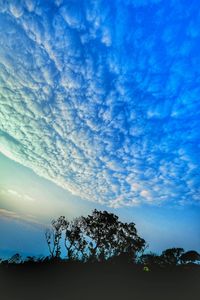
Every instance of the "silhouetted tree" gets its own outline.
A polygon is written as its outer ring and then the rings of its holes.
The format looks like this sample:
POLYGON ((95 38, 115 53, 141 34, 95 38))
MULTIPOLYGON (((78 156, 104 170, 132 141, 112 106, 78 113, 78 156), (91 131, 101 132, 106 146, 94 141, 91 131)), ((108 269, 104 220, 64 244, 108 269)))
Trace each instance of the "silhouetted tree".
POLYGON ((80 258, 80 256, 83 261, 86 257, 85 248, 86 250, 87 243, 85 239, 83 230, 82 225, 81 218, 77 218, 72 221, 67 223, 66 224, 64 228, 65 236, 65 247, 67 251, 67 255, 68 259, 72 259, 79 258, 80 258))
POLYGON ((197 251, 191 250, 189 251, 188 251, 182 254, 180 258, 183 263, 192 263, 200 261, 200 255, 197 251))
POLYGON ((63 233, 64 235, 64 244, 67 251, 67 255, 68 259, 80 259, 85 260, 89 258, 92 260, 104 260, 110 257, 123 255, 132 260, 137 256, 137 254, 143 250, 145 246, 145 240, 139 237, 134 223, 124 223, 118 220, 118 216, 115 215, 106 211, 99 211, 95 209, 92 214, 85 217, 77 218, 70 222, 66 220, 64 216, 59 217, 57 220, 53 220, 51 224, 51 228, 46 231, 45 235, 51 257, 52 258, 59 258, 61 253, 61 248, 60 244, 63 233))
POLYGON ((132 260, 136 255, 137 253, 143 249, 145 245, 145 241, 138 236, 136 228, 134 223, 123 223, 119 221, 118 216, 115 215, 106 211, 99 211, 95 209, 91 215, 82 218, 82 222, 84 229, 86 235, 87 235, 89 246, 90 258, 93 259, 103 260, 108 258, 114 255, 117 256, 124 254, 128 255, 132 260))
POLYGON ((136 228, 134 223, 124 223, 120 222, 118 223, 117 234, 117 242, 115 246, 114 253, 114 255, 122 255, 126 254, 126 257, 130 260, 135 260, 138 254, 144 250, 146 244, 145 240, 138 236, 136 228))
POLYGON ((147 254, 143 254, 146 247, 146 241, 138 235, 137 230, 134 223, 121 222, 115 214, 104 211, 99 211, 95 209, 92 214, 85 217, 79 217, 69 222, 64 216, 59 217, 58 219, 51 222, 51 228, 47 229, 45 233, 46 240, 51 258, 60 258, 61 252, 61 239, 63 237, 68 259, 80 259, 84 261, 88 259, 101 261, 116 257, 126 259, 126 261, 135 261, 137 260, 147 265, 177 265, 183 262, 195 262, 200 260, 200 255, 195 251, 184 252, 183 248, 170 248, 162 252, 161 256, 151 253, 147 254))
POLYGON ((67 225, 69 222, 64 218, 66 217, 62 216, 57 219, 58 220, 53 220, 51 223, 51 228, 47 229, 45 233, 46 240, 51 257, 52 258, 59 258, 61 253, 61 249, 60 242, 62 235, 63 230, 67 225))
POLYGON ((113 214, 109 213, 106 211, 101 212, 95 209, 91 214, 86 217, 82 217, 82 225, 88 241, 88 245, 89 255, 91 259, 98 259, 102 260, 106 258, 106 256, 111 255, 113 250, 117 242, 118 217, 113 214))
POLYGON ((184 252, 184 249, 182 248, 171 248, 164 250, 162 253, 161 258, 164 264, 173 265, 179 265, 177 264, 181 263, 181 256, 184 252))

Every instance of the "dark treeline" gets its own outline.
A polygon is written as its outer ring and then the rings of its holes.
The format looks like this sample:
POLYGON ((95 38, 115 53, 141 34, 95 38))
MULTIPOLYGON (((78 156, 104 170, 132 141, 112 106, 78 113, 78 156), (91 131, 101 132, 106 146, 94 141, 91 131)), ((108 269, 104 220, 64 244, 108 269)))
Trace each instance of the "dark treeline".
POLYGON ((111 213, 94 210, 90 215, 69 221, 64 216, 52 221, 44 236, 49 250, 49 257, 28 257, 24 259, 17 253, 9 259, 0 262, 0 287, 2 300, 21 299, 61 299, 65 300, 98 299, 153 300, 189 300, 199 300, 200 289, 199 282, 200 276, 199 255, 195 250, 186 252, 181 248, 173 248, 164 250, 161 255, 147 252, 147 242, 139 236, 134 223, 121 222, 117 216, 111 213))
POLYGON ((148 246, 145 240, 139 236, 134 223, 121 222, 117 216, 106 211, 102 211, 94 210, 91 215, 84 217, 82 216, 69 222, 64 215, 51 222, 51 226, 45 231, 45 237, 49 252, 49 256, 40 258, 32 257, 27 257, 24 261, 18 253, 14 255, 8 260, 2 260, 1 263, 6 264, 33 263, 37 262, 42 263, 63 261, 64 262, 69 261, 73 262, 77 261, 85 263, 89 262, 110 263, 122 263, 136 264, 142 266, 144 271, 148 271, 156 267, 163 267, 177 266, 200 262, 200 255, 197 251, 193 250, 185 252, 183 248, 172 248, 164 250, 160 255, 151 252, 147 253, 148 246))

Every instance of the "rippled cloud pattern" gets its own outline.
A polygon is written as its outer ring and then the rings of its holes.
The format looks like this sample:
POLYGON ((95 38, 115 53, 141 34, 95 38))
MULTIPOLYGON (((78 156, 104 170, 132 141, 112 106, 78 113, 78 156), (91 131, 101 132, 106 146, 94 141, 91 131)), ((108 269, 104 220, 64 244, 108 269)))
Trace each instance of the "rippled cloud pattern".
POLYGON ((30 168, 40 175, 51 180, 75 194, 89 200, 107 204, 112 207, 136 205, 146 203, 158 205, 168 203, 183 205, 189 203, 198 203, 200 198, 200 34, 200 14, 198 1, 127 0, 98 1, 90 0, 14 0, 10 1, 0 0, 0 151, 12 159, 30 168))

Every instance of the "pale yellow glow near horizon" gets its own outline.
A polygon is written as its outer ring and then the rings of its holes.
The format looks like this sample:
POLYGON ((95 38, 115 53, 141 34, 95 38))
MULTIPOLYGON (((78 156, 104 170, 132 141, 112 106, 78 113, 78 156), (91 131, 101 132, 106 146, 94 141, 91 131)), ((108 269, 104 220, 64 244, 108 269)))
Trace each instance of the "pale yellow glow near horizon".
POLYGON ((0 155, 0 209, 6 209, 13 212, 25 215, 30 215, 41 222, 49 223, 51 219, 59 216, 63 214, 69 218, 72 218, 80 215, 89 213, 93 208, 97 206, 96 204, 85 201, 76 196, 74 196, 69 192, 59 187, 55 184, 37 175, 31 170, 8 158, 1 154, 0 155))

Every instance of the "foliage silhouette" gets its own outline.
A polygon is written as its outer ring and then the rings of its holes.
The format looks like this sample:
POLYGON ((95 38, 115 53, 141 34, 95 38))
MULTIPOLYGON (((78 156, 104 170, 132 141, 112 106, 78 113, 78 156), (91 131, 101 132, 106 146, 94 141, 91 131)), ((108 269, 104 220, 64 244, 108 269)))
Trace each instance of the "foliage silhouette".
POLYGON ((52 221, 50 226, 45 232, 45 237, 50 255, 47 257, 40 257, 28 256, 24 261, 18 252, 7 260, 0 259, 0 264, 19 264, 50 263, 58 261, 67 262, 65 261, 95 262, 106 262, 111 264, 116 263, 132 263, 146 267, 150 270, 154 267, 166 268, 172 266, 177 266, 200 262, 200 255, 197 251, 193 250, 185 252, 183 248, 170 248, 165 250, 159 255, 151 252, 149 253, 145 252, 147 245, 144 239, 139 236, 134 222, 128 223, 120 221, 118 217, 114 214, 106 211, 99 211, 95 209, 91 214, 85 217, 82 216, 71 221, 68 221, 65 216, 61 216, 57 219, 52 221), (65 255, 66 259, 61 258, 61 247, 62 242, 65 248, 65 255))
POLYGON ((197 251, 191 250, 189 251, 188 251, 182 254, 180 258, 183 263, 190 263, 199 262, 200 260, 200 255, 197 251))
POLYGON ((199 299, 199 281, 200 267, 198 263, 200 259, 199 253, 193 250, 185 252, 182 248, 172 248, 164 250, 160 256, 154 253, 146 253, 146 242, 138 234, 134 223, 124 223, 114 214, 103 211, 94 210, 90 215, 69 221, 64 216, 52 221, 49 229, 44 233, 49 251, 49 257, 39 257, 29 256, 24 261, 19 254, 15 254, 8 260, 0 260, 0 283, 1 295, 5 294, 7 299, 53 299, 57 298, 82 299, 134 299, 170 299, 193 300, 199 299), (63 258, 62 248, 67 258, 63 258), (197 299, 193 296, 197 293, 197 299))
POLYGON ((62 236, 62 232, 68 222, 63 215, 56 220, 53 220, 51 223, 51 228, 47 229, 45 233, 45 236, 48 247, 51 257, 52 258, 60 258, 61 252, 61 248, 60 243, 62 236))
POLYGON ((18 264, 22 262, 22 258, 20 254, 18 253, 14 254, 8 261, 8 263, 13 264, 18 264))
POLYGON ((181 256, 184 252, 184 249, 182 248, 169 248, 171 249, 167 249, 163 251, 161 257, 164 264, 175 265, 177 265, 181 263, 181 256))
POLYGON ((101 262, 106 261, 117 263, 138 263, 150 267, 167 267, 190 263, 197 263, 200 261, 200 257, 199 253, 193 250, 185 252, 183 248, 170 248, 163 251, 161 256, 151 252, 149 253, 144 253, 147 247, 145 240, 138 235, 135 223, 131 222, 132 223, 121 222, 115 214, 104 211, 98 211, 96 208, 91 214, 85 217, 82 216, 71 221, 69 221, 63 216, 51 222, 51 228, 46 230, 45 235, 51 259, 60 259, 61 253, 61 243, 64 239, 64 244, 66 251, 65 253, 67 260, 77 260, 85 262, 89 261, 93 262, 97 261, 101 262))
POLYGON ((77 218, 70 222, 66 222, 66 223, 63 229, 64 233, 64 241, 65 247, 67 251, 67 256, 69 260, 73 259, 77 259, 81 258, 83 260, 87 258, 86 251, 87 243, 84 235, 84 231, 83 231, 81 218, 77 218))
POLYGON ((60 258, 61 252, 61 247, 62 235, 64 235, 64 243, 66 250, 66 255, 69 260, 76 259, 96 261, 94 260, 103 261, 113 256, 126 256, 130 261, 135 260, 138 254, 144 251, 146 243, 138 234, 134 223, 124 223, 119 220, 118 216, 115 215, 106 211, 99 211, 95 209, 92 214, 85 217, 76 218, 69 223, 63 215, 56 220, 53 220, 51 224, 51 228, 46 231, 45 235, 51 258, 60 258))
POLYGON ((163 264, 163 262, 162 257, 154 253, 150 252, 150 253, 143 254, 140 258, 140 262, 144 265, 149 267, 162 266, 163 264))

